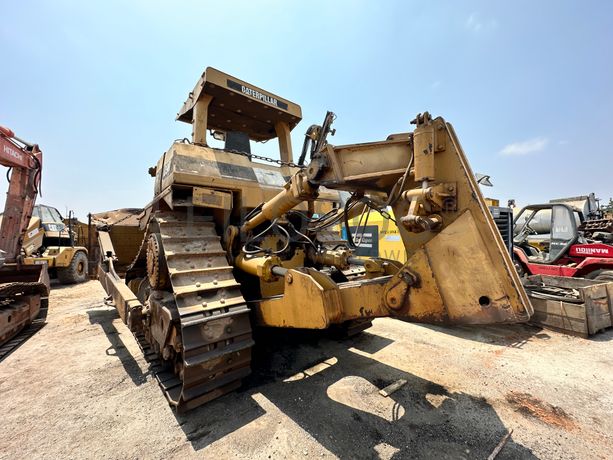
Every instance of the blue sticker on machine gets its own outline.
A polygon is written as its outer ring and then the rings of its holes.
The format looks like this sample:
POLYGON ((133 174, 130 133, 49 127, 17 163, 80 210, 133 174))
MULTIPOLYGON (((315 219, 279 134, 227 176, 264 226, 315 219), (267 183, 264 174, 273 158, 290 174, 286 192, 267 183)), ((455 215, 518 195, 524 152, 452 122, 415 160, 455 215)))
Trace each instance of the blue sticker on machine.
MULTIPOLYGON (((354 226, 349 227, 355 244, 357 245, 357 249, 354 250, 354 254, 358 256, 375 257, 379 257, 379 250, 378 225, 366 225, 368 226, 358 228, 354 226), (359 233, 355 233, 362 229, 364 229, 359 233)), ((347 239, 346 227, 343 227, 342 234, 343 239, 347 239)))

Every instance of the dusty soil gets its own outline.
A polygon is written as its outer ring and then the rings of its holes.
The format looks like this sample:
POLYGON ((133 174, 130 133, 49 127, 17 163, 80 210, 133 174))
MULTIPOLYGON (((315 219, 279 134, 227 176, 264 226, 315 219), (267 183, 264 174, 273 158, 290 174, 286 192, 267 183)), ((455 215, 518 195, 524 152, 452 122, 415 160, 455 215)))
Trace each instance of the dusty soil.
POLYGON ((373 327, 356 338, 338 342, 322 334, 287 331, 259 331, 253 374, 240 390, 180 417, 169 408, 133 337, 112 308, 104 305, 102 288, 94 281, 77 286, 53 289, 46 326, 0 363, 0 391, 3 403, 1 458, 159 458, 163 457, 234 458, 486 458, 510 429, 514 433, 497 458, 610 458, 613 441, 613 330, 587 340, 526 326, 447 329, 411 324, 389 319, 375 320, 373 327), (377 391, 400 378, 409 382, 386 399, 377 391))

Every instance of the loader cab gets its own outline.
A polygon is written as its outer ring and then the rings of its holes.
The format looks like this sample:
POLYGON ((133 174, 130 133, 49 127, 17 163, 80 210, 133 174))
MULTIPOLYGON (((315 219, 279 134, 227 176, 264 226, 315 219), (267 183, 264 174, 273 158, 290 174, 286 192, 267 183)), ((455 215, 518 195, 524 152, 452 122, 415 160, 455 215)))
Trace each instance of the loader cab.
POLYGON ((53 207, 45 205, 36 205, 33 210, 32 219, 39 219, 43 232, 43 237, 42 246, 46 247, 53 246, 72 246, 72 240, 67 227, 64 223, 63 218, 58 210, 53 207))
POLYGON ((265 142, 277 138, 279 147, 279 156, 282 161, 289 162, 293 161, 293 156, 290 132, 302 119, 301 109, 299 105, 211 67, 207 67, 191 93, 177 114, 177 120, 193 124, 192 143, 208 146, 207 131, 216 139, 224 142, 224 149, 251 155, 250 141, 265 142))
POLYGON ((571 246, 579 241, 578 227, 584 220, 581 212, 565 204, 543 204, 528 206, 522 209, 514 220, 514 246, 524 252, 531 263, 548 264, 554 264, 567 254, 571 246))

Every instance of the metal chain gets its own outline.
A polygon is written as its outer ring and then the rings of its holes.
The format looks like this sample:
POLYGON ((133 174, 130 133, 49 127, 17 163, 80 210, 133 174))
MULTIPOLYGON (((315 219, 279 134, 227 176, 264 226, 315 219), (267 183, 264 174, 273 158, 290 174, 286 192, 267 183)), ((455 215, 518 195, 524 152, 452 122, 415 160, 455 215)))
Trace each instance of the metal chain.
POLYGON ((104 227, 109 230, 114 226, 132 217, 134 217, 134 214, 129 214, 124 217, 115 222, 114 222, 110 224, 103 220, 97 218, 92 215, 91 217, 92 221, 92 222, 96 222, 100 223, 104 227))
MULTIPOLYGON (((284 161, 271 158, 243 152, 230 149, 220 149, 222 151, 239 155, 244 156, 251 159, 257 159, 265 161, 270 163, 296 168, 304 169, 307 166, 303 165, 299 165, 293 162, 284 162, 284 161)), ((373 209, 378 212, 384 218, 390 220, 395 224, 397 224, 396 220, 386 211, 384 209, 380 209, 375 206, 373 202, 367 203, 369 207, 373 209)), ((175 142, 178 142, 210 148, 210 147, 204 144, 198 143, 194 143, 186 138, 175 140, 175 142)))
POLYGON ((281 166, 285 166, 302 169, 307 167, 304 165, 299 165, 293 162, 285 162, 281 160, 271 158, 257 155, 253 154, 247 154, 247 153, 229 149, 221 149, 225 152, 241 155, 247 157, 252 160, 252 159, 256 159, 264 161, 269 163, 276 164, 281 166))
POLYGON ((395 219, 384 209, 386 208, 381 208, 377 207, 375 203, 371 200, 366 198, 365 203, 370 209, 371 209, 377 212, 384 218, 390 220, 395 224, 397 225, 397 223, 395 219))
POLYGON ((377 210, 379 213, 379 214, 386 219, 390 220, 395 224, 397 224, 396 220, 386 211, 383 209, 377 210))
MULTIPOLYGON (((293 162, 287 162, 280 160, 249 153, 239 151, 231 149, 227 149, 214 149, 217 150, 221 150, 225 152, 239 155, 247 157, 251 160, 256 159, 264 161, 269 163, 276 164, 281 166, 285 166, 302 169, 307 167, 304 165, 299 165, 293 162)), ((174 141, 177 142, 204 147, 212 148, 205 144, 195 143, 186 138, 185 138, 174 141)))

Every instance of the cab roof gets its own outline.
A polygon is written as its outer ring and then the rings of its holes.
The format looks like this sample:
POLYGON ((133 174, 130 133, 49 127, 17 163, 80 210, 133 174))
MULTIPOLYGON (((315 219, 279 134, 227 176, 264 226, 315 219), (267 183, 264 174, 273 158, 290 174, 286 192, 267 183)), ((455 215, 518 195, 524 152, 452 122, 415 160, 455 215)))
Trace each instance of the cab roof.
POLYGON ((212 99, 208 108, 207 129, 225 131, 238 131, 246 133, 250 139, 258 141, 266 141, 276 137, 275 124, 281 122, 287 123, 291 131, 302 119, 301 107, 290 101, 211 67, 207 67, 191 93, 179 111, 176 120, 192 124, 194 104, 205 95, 210 95, 212 99))

